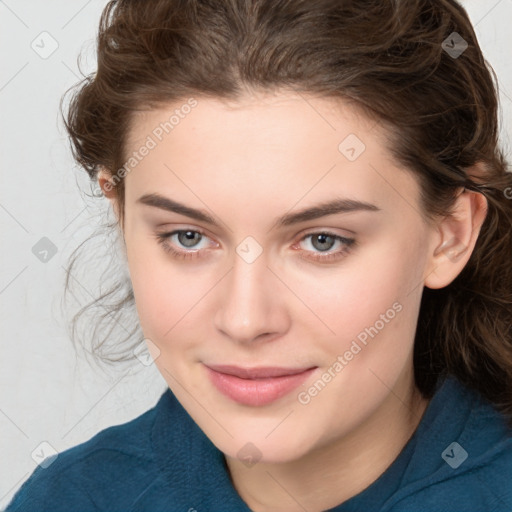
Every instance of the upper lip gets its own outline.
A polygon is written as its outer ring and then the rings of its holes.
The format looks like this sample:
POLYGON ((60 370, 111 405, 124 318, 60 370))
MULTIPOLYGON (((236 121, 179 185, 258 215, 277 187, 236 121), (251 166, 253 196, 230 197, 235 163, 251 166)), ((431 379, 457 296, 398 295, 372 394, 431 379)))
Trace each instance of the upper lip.
POLYGON ((247 368, 231 365, 206 365, 211 369, 218 372, 248 379, 268 378, 298 374, 310 369, 315 367, 292 368, 280 367, 263 367, 247 368))

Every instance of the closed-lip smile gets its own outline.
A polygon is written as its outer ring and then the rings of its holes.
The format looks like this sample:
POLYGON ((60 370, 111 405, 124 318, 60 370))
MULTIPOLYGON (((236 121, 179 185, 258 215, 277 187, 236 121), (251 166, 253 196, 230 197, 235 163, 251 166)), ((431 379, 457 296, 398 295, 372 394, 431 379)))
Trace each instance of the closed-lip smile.
POLYGON ((239 404, 254 406, 260 406, 268 404, 286 395, 302 383, 314 372, 317 367, 290 368, 284 367, 256 367, 250 368, 231 365, 204 365, 210 380, 221 393, 239 404))

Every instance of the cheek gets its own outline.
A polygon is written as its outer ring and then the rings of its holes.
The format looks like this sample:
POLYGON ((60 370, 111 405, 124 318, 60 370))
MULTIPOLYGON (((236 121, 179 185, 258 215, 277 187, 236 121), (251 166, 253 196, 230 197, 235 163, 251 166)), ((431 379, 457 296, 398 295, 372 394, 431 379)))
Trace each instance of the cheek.
POLYGON ((393 365, 393 359, 399 366, 412 348, 422 287, 422 264, 421 247, 405 237, 402 242, 391 245, 383 241, 357 256, 345 266, 328 272, 311 274, 303 273, 300 279, 295 279, 299 284, 298 295, 305 297, 308 307, 318 315, 319 320, 315 320, 315 326, 327 334, 320 337, 323 351, 330 354, 332 360, 348 351, 347 358, 358 363, 350 363, 351 367, 393 365))
POLYGON ((215 287, 219 280, 219 268, 214 272, 199 268, 186 262, 181 264, 171 261, 171 257, 155 242, 154 248, 138 246, 137 250, 127 251, 130 273, 137 311, 141 327, 145 337, 150 339, 165 353, 194 349, 203 340, 208 338, 206 331, 211 324, 209 306, 215 293, 215 287))
POLYGON ((145 239, 141 237, 126 238, 128 266, 133 289, 136 307, 142 329, 145 336, 158 342, 163 341, 172 334, 174 328, 184 316, 192 303, 197 300, 197 292, 177 266, 170 263, 169 257, 158 243, 149 237, 145 239))
POLYGON ((420 283, 421 273, 416 264, 411 265, 411 261, 418 261, 409 252, 393 250, 386 251, 373 248, 363 257, 357 257, 338 268, 333 267, 324 271, 307 272, 303 271, 289 278, 296 283, 296 289, 307 305, 330 327, 337 333, 354 334, 348 331, 352 326, 361 326, 366 323, 375 321, 398 301, 405 301, 408 294, 420 283))

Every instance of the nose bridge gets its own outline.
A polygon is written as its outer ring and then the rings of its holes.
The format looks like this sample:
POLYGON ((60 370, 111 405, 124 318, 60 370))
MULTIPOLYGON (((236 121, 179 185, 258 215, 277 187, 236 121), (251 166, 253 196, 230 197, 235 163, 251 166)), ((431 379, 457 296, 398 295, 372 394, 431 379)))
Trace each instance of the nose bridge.
POLYGON ((244 257, 238 251, 234 256, 232 270, 224 281, 222 298, 216 313, 216 327, 235 341, 245 342, 250 341, 263 334, 270 334, 275 333, 285 328, 283 304, 279 302, 283 299, 275 293, 275 278, 267 267, 266 257, 262 253, 254 259, 244 257))

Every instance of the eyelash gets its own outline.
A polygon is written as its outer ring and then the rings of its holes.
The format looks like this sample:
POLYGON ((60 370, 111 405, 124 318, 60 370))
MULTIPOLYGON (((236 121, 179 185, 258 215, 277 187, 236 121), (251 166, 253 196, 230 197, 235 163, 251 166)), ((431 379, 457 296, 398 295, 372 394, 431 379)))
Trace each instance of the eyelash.
MULTIPOLYGON (((299 256, 303 259, 311 261, 328 262, 338 260, 346 256, 356 246, 356 240, 352 238, 348 238, 326 231, 320 231, 316 232, 311 232, 303 236, 299 241, 299 243, 312 236, 317 235, 326 235, 336 240, 341 242, 345 245, 343 249, 336 252, 333 252, 322 255, 324 253, 312 253, 316 256, 304 256, 304 252, 310 253, 312 252, 301 250, 299 256)), ((186 251, 177 250, 169 244, 169 238, 176 234, 188 232, 196 233, 206 237, 208 236, 200 230, 182 229, 166 233, 156 233, 155 236, 159 244, 163 247, 164 251, 179 259, 191 259, 203 257, 201 253, 202 250, 186 251)))

